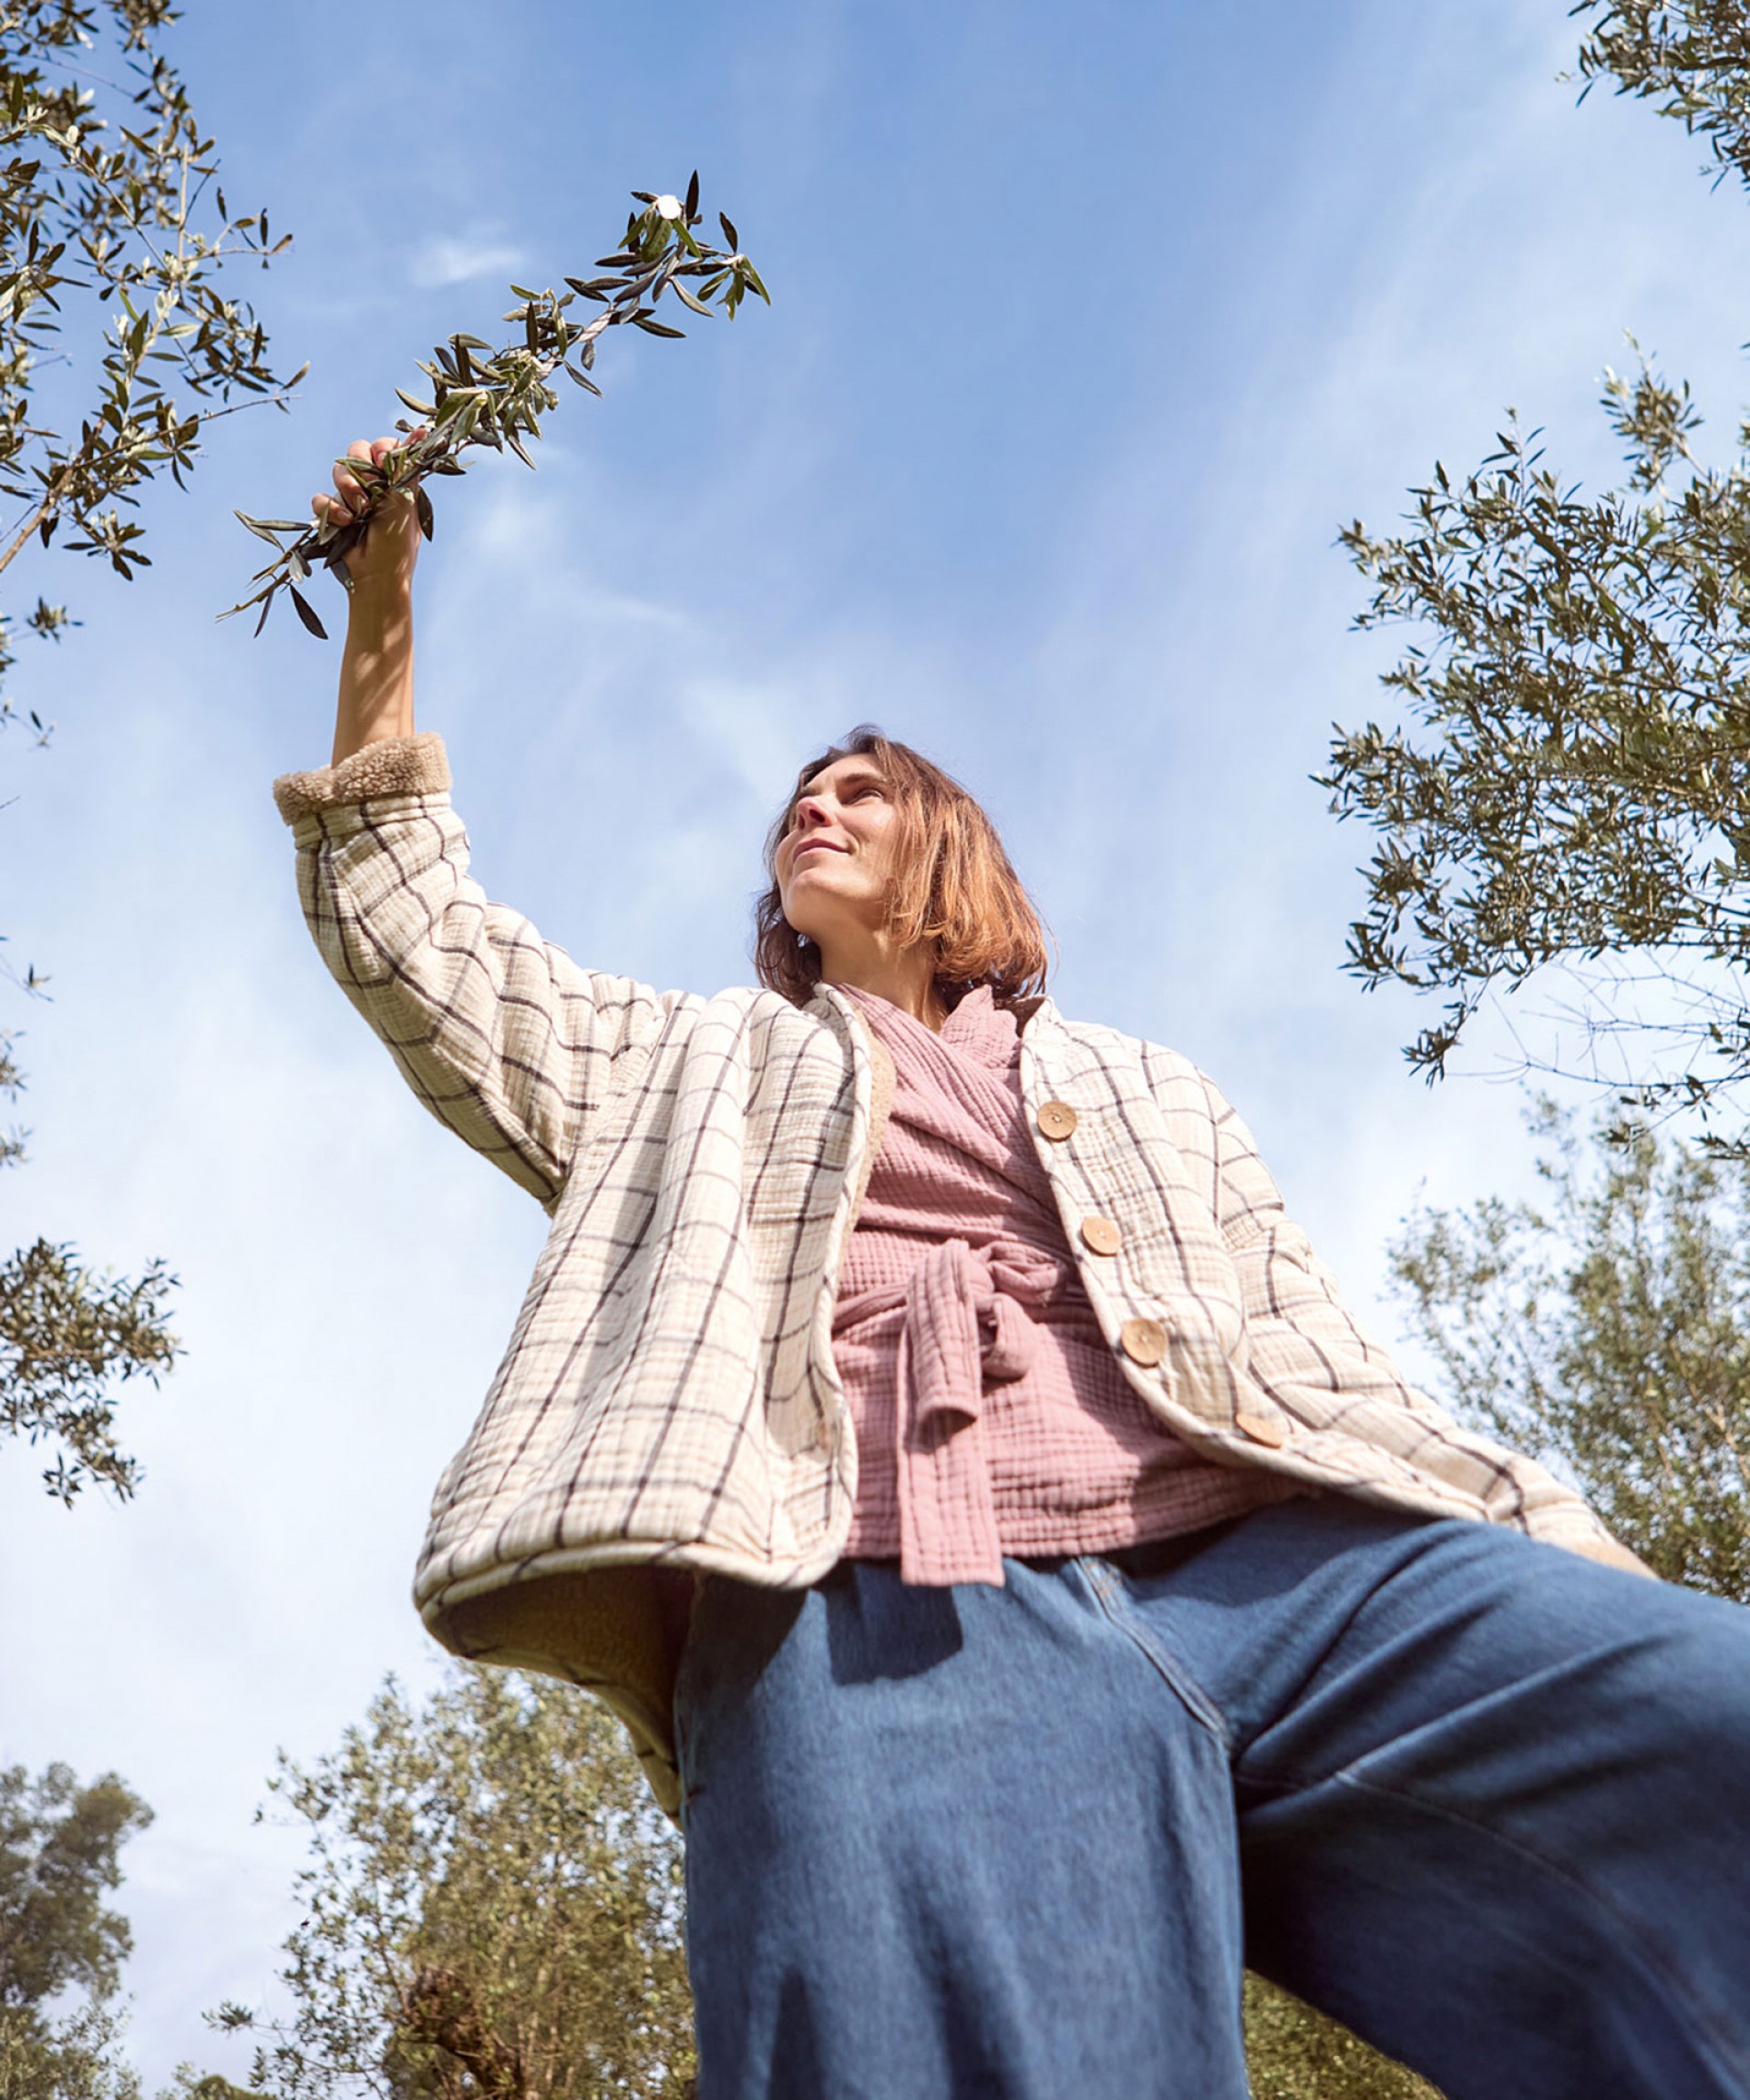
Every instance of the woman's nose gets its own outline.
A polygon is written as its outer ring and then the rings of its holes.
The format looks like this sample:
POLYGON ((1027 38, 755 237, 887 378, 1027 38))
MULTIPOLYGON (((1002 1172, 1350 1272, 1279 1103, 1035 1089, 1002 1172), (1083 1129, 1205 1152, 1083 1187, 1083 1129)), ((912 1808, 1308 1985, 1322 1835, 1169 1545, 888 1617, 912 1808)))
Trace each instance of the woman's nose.
POLYGON ((829 821, 829 813, 823 801, 818 797, 807 796, 799 799, 793 813, 792 828, 797 830, 818 828, 829 821))

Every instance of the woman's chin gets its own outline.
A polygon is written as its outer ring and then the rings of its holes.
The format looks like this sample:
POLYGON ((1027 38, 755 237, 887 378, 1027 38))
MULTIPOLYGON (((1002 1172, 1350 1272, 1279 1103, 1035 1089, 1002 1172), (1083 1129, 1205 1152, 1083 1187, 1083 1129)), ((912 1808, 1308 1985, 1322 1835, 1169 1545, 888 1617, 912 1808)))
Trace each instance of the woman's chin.
POLYGON ((836 935, 863 933, 880 918, 881 900, 863 894, 861 886, 832 880, 833 870, 798 875, 784 903, 785 917, 797 932, 824 947, 831 944, 836 935))

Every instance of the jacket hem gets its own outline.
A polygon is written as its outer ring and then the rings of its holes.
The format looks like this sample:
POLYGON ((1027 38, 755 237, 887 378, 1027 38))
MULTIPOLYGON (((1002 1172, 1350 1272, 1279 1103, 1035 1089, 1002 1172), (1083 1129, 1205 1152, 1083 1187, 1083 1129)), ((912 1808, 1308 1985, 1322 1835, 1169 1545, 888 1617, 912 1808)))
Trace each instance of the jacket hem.
POLYGON ((416 1583, 415 1601, 427 1624, 449 1608, 505 1588, 554 1575, 582 1573, 605 1568, 655 1567, 722 1575, 766 1588, 805 1588, 821 1579, 842 1557, 843 1542, 822 1544, 808 1553, 769 1560, 698 1540, 614 1539, 577 1547, 547 1549, 524 1560, 496 1562, 471 1574, 452 1577, 428 1590, 416 1583))
POLYGON ((682 1645, 655 1580, 664 1572, 708 1572, 781 1587, 805 1587, 826 1573, 839 1557, 839 1546, 828 1545, 775 1569, 716 1547, 620 1539, 588 1548, 551 1549, 520 1563, 497 1565, 415 1596, 427 1630, 446 1649, 470 1661, 558 1677, 602 1698, 625 1726, 653 1793, 666 1814, 679 1820, 683 1795, 673 1720, 674 1683, 682 1645))

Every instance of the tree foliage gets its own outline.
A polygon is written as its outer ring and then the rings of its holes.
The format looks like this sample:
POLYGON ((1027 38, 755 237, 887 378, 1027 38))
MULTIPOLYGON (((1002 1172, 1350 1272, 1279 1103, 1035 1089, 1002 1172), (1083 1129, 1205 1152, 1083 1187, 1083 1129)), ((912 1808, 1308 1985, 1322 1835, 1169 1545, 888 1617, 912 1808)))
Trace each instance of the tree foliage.
POLYGON ((1416 1334, 1439 1366, 1456 1408, 1514 1443, 1539 1453, 1573 1476, 1607 1524, 1663 1578, 1750 1603, 1750 1163, 1715 1156, 1635 1124, 1601 1127, 1590 1144, 1546 1103, 1538 1116, 1547 1199, 1541 1206, 1488 1199, 1465 1210, 1426 1211, 1411 1220, 1392 1250, 1393 1271, 1416 1334))
POLYGON ((1580 71, 1589 87, 1599 80, 1613 81, 1616 92, 1642 97, 1706 140, 1719 177, 1734 171, 1750 184, 1750 19, 1741 0, 1587 0, 1571 11, 1594 18, 1580 51, 1580 71))
MULTIPOLYGON (((231 214, 219 186, 211 140, 201 133, 180 77, 156 41, 178 14, 169 0, 6 0, 0 6, 0 496, 16 507, 0 531, 0 573, 31 549, 60 548, 103 560, 125 580, 149 562, 136 510, 143 489, 163 471, 182 487, 211 421, 252 400, 285 404, 287 386, 270 364, 265 333, 250 307, 221 288, 227 265, 265 262, 287 244, 271 234, 266 211, 231 214)), ((139 1474, 113 1435, 118 1386, 134 1375, 155 1380, 178 1353, 164 1315, 173 1281, 159 1261, 130 1280, 85 1269, 68 1248, 40 1239, 0 1264, 0 1430, 62 1446, 44 1479, 65 1503, 92 1480, 130 1495, 139 1474)), ((22 624, 41 638, 58 640, 75 621, 41 596, 22 624)), ((19 623, 0 611, 0 725, 14 713, 4 688, 19 623)), ((6 1035, 0 1035, 0 1094, 12 1098, 24 1085, 6 1035)), ((0 1167, 22 1158, 22 1136, 0 1133, 0 1167)), ((50 733, 40 707, 23 709, 38 743, 50 733)), ((37 993, 45 981, 28 969, 12 981, 37 993)))
MULTIPOLYGON (((1587 501, 1562 489, 1528 436, 1510 425, 1493 455, 1460 485, 1436 468, 1406 533, 1377 540, 1355 523, 1342 537, 1375 591, 1360 625, 1409 623, 1425 631, 1385 677, 1430 740, 1370 723, 1335 743, 1328 784, 1340 816, 1361 816, 1385 836, 1369 868, 1370 912, 1351 929, 1351 965, 1364 977, 1457 993, 1441 1023, 1423 1031, 1409 1053, 1417 1064, 1438 1070, 1481 998, 1497 983, 1520 983, 1549 962, 1650 953, 1690 975, 1697 1000, 1668 1014, 1662 1027, 1684 1050, 1677 1069, 1642 1067, 1649 1091, 1696 1098, 1750 1067, 1750 1014, 1735 983, 1750 962, 1750 633, 1745 623, 1750 478, 1743 460, 1724 475, 1695 469, 1675 494, 1664 479, 1695 421, 1685 397, 1646 371, 1633 383, 1612 380, 1606 404, 1630 443, 1635 489, 1587 501)), ((1602 970, 1590 983, 1609 1014, 1622 975, 1602 970)))
POLYGON ((165 1302, 176 1282, 161 1261, 151 1261, 136 1279, 93 1272, 81 1266, 73 1249, 40 1239, 0 1262, 0 1434, 24 1435, 31 1445, 46 1440, 59 1447, 42 1475, 47 1491, 68 1507, 85 1486, 100 1482, 124 1500, 132 1497, 140 1476, 138 1461, 119 1447, 114 1416, 123 1385, 138 1376, 155 1385, 180 1351, 166 1323, 165 1302))
MULTIPOLYGON (((15 1100, 25 1088, 25 1078, 12 1054, 12 1045, 16 1031, 0 1031, 0 1097, 9 1102, 15 1100)), ((22 1128, 0 1129, 0 1168, 17 1163, 25 1157, 26 1134, 22 1128)))
POLYGON ((1374 2051, 1338 2023, 1314 2012, 1290 1993, 1255 1975, 1247 1976, 1244 2003, 1248 2064, 1251 2100, 1441 2100, 1436 2089, 1414 2074, 1374 2051))
POLYGON ((371 2093, 394 2100, 592 2100, 612 2095, 666 2100, 691 2092, 694 2050, 682 1944, 680 1840, 652 1804, 617 1724, 595 1701, 554 1682, 461 1667, 425 1706, 415 1709, 392 1681, 335 1752, 306 1768, 284 1763, 274 1790, 308 1831, 312 1856, 297 1885, 303 1915, 287 1943, 290 2013, 272 2023, 233 2005, 215 2016, 221 2027, 265 2030, 252 2083, 284 2100, 371 2093))
MULTIPOLYGON (((46 1440, 58 1449, 42 1475, 47 1491, 68 1506, 86 1485, 102 1482, 124 1500, 133 1494, 140 1474, 137 1461, 121 1449, 114 1430, 120 1385, 138 1375, 155 1385, 180 1350, 167 1323, 165 1302, 177 1280, 154 1261, 136 1279, 93 1272, 81 1266, 73 1249, 41 1239, 0 1261, 0 1434, 23 1435, 32 1446, 46 1440)), ((15 1098, 25 1083, 10 1054, 11 1035, 0 1031, 0 1097, 15 1098)), ((25 1154, 25 1133, 0 1130, 0 1169, 16 1164, 25 1154)))
MULTIPOLYGON (((1412 1062, 1436 1074, 1490 990, 1517 987, 1550 964, 1565 965, 1573 1014, 1587 1028, 1587 1068, 1624 1083, 1643 1100, 1709 1104, 1750 1071, 1750 425, 1726 465, 1704 466, 1692 448, 1701 420, 1687 389, 1642 362, 1629 376, 1606 372, 1602 404, 1628 458, 1624 485, 1587 499, 1545 462, 1537 434, 1511 421, 1476 471, 1454 477, 1438 464, 1399 532, 1374 536, 1357 520, 1341 537, 1373 591, 1358 625, 1410 629, 1405 652, 1385 678, 1408 723, 1338 733, 1324 781, 1339 816, 1359 818, 1382 835, 1367 870, 1368 908, 1350 931, 1350 966, 1370 984, 1390 980, 1448 995, 1444 1015, 1408 1047, 1412 1062)), ((1580 55, 1589 84, 1610 77, 1708 137, 1722 166, 1750 171, 1750 14, 1740 0, 1666 6, 1591 3, 1576 11, 1598 16, 1580 55)), ((1560 1049, 1534 1062, 1572 1062, 1560 1049)))
MULTIPOLYGON (((119 514, 165 468, 180 487, 195 458, 205 424, 244 399, 283 400, 287 385, 269 365, 265 333, 248 304, 227 296, 216 280, 229 260, 265 261, 287 243, 273 242, 265 211, 232 215, 217 185, 212 140, 202 135, 178 73, 152 41, 179 11, 165 0, 8 0, 0 15, 0 490, 24 506, 0 549, 2 571, 36 534, 46 545, 65 520, 71 550, 103 558, 125 579, 146 563, 140 524, 119 514), (75 356, 94 374, 89 391, 62 389, 54 425, 47 421, 41 384, 44 364, 75 356), (101 109, 86 60, 113 42, 133 80, 101 109)), ((55 632, 66 615, 40 608, 36 623, 55 632)))
POLYGON ((105 1901, 120 1882, 120 1846, 150 1822, 150 1812, 113 1773, 83 1786, 66 1765, 54 1765, 34 1779, 20 1766, 0 1771, 0 2094, 6 2100, 136 2100, 138 2085, 118 2054, 120 2023, 113 2003, 131 1940, 127 1921, 105 1901))

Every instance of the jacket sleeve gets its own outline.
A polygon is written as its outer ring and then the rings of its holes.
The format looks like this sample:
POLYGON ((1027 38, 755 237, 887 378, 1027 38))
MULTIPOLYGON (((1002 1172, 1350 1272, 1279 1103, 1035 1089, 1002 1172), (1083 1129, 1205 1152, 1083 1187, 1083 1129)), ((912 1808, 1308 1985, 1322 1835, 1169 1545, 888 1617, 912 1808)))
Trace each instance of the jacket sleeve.
POLYGON ((1601 1561, 1651 1575, 1651 1570, 1610 1534, 1581 1497, 1535 1461, 1467 1428, 1404 1378, 1390 1357, 1346 1311, 1333 1275, 1313 1251, 1305 1232, 1287 1215, 1282 1199, 1245 1125, 1214 1086, 1204 1078, 1214 1137, 1215 1199, 1219 1224, 1240 1277, 1251 1374, 1283 1410, 1298 1420, 1373 1441, 1478 1496, 1491 1518, 1601 1561))
POLYGON ((339 765, 276 780, 274 797, 295 838, 301 906, 326 966, 391 1053, 415 1094, 436 1117, 548 1206, 555 1200, 593 1115, 642 1065, 677 1000, 632 980, 582 970, 517 913, 491 902, 469 875, 467 834, 449 806, 449 774, 440 738, 428 733, 371 744, 339 765))

